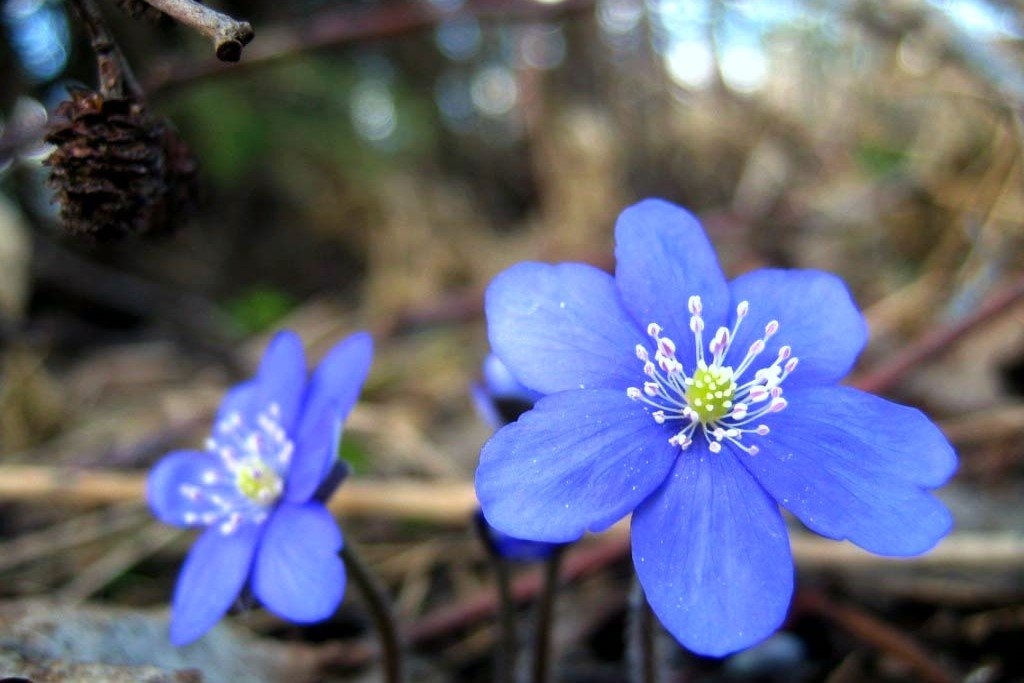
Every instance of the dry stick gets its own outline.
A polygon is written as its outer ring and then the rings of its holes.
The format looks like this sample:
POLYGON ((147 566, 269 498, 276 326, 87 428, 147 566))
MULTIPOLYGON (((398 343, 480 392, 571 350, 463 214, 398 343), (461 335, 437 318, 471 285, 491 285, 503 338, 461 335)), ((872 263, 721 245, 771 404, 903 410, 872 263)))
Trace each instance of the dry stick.
POLYGON ((254 31, 248 22, 237 20, 227 15, 215 11, 192 0, 144 0, 150 5, 180 22, 196 30, 213 41, 217 58, 225 62, 238 62, 241 57, 242 49, 254 38, 254 31))
POLYGON ((907 633, 853 606, 833 601, 821 592, 803 591, 797 593, 795 603, 796 608, 812 611, 833 622, 851 634, 880 651, 888 653, 911 666, 915 671, 919 680, 929 683, 952 683, 957 679, 937 664, 935 656, 924 649, 925 648, 907 633))
POLYGON ((852 384, 862 390, 874 393, 882 393, 899 383, 916 365, 937 354, 947 350, 954 344, 960 341, 970 332, 974 331, 1024 298, 1024 276, 1020 276, 1008 285, 993 295, 975 310, 949 326, 937 329, 922 336, 895 356, 891 361, 882 363, 877 367, 853 378, 852 384))
POLYGON ((133 535, 109 549, 93 563, 75 572, 74 578, 56 593, 56 601, 67 604, 77 604, 83 602, 100 590, 111 583, 129 569, 177 539, 184 533, 181 529, 163 526, 153 523, 145 533, 133 535))
MULTIPOLYGON (((498 601, 492 589, 482 589, 475 594, 456 604, 441 608, 422 617, 413 623, 407 632, 408 643, 415 645, 420 645, 468 627, 482 620, 492 618, 498 610, 498 601)), ((628 538, 624 535, 616 535, 604 541, 578 546, 568 553, 562 567, 561 578, 564 583, 574 582, 602 571, 608 566, 626 558, 629 547, 628 538)), ((544 580, 542 569, 538 568, 516 578, 512 584, 512 600, 521 605, 533 601, 543 588, 544 580)))
MULTIPOLYGON (((423 483, 410 481, 347 481, 329 503, 330 510, 345 516, 371 516, 389 518, 419 519, 442 524, 463 525, 477 505, 472 484, 463 481, 423 483)), ((92 505, 144 500, 145 473, 109 470, 23 465, 0 465, 0 501, 46 501, 59 500, 64 503, 78 505, 92 505)))
POLYGON ((0 543, 0 573, 29 562, 114 535, 142 525, 152 519, 150 513, 138 502, 121 503, 123 507, 105 508, 82 514, 77 514, 72 518, 38 531, 26 533, 0 543))
MULTIPOLYGON (((523 0, 471 0, 458 11, 446 13, 435 8, 430 3, 416 2, 382 3, 370 6, 326 10, 312 14, 298 21, 261 30, 261 39, 247 51, 245 62, 229 70, 233 75, 249 69, 307 54, 313 50, 351 43, 388 38, 430 28, 450 18, 469 17, 538 21, 560 17, 578 11, 592 8, 596 0, 565 0, 560 3, 546 4, 523 0)), ((157 68, 146 81, 150 92, 169 90, 228 73, 224 65, 215 63, 189 63, 176 67, 157 68)), ((155 6, 170 0, 145 0, 155 6)))
MULTIPOLYGON (((331 512, 343 517, 361 517, 377 519, 413 519, 434 524, 463 526, 478 506, 472 483, 460 481, 353 481, 345 483, 328 503, 331 512)), ((7 502, 59 501, 66 505, 87 506, 143 501, 144 497, 145 473, 28 465, 0 465, 0 500, 7 502)), ((998 533, 954 532, 928 554, 901 560, 901 565, 986 569, 1024 567, 1024 540, 1019 535, 998 533)), ((839 543, 804 532, 794 532, 791 536, 793 555, 801 566, 863 569, 891 565, 892 559, 874 555, 847 543, 839 543)), ((623 522, 604 534, 614 544, 626 540, 629 526, 623 522)), ((570 553, 565 562, 563 578, 573 576, 575 553, 570 553)), ((525 599, 518 591, 525 590, 515 582, 512 594, 517 601, 525 599)), ((527 599, 537 595, 537 590, 528 591, 527 599)), ((539 591, 540 581, 537 576, 534 580, 539 591)))
POLYGON ((126 95, 140 97, 142 92, 119 48, 110 33, 102 16, 92 0, 71 0, 72 5, 86 30, 89 36, 91 46, 96 55, 98 71, 100 92, 103 97, 119 99, 126 95))

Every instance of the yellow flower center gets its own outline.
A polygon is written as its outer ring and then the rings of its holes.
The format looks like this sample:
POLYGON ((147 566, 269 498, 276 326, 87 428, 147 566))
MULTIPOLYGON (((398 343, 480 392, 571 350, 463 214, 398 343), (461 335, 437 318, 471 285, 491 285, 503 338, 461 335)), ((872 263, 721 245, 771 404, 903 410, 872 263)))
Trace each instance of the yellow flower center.
POLYGON ((732 368, 714 365, 709 367, 702 362, 693 375, 685 393, 685 400, 702 424, 707 425, 723 418, 731 412, 733 405, 733 398, 737 389, 732 368))
POLYGON ((238 491, 251 500, 262 505, 266 505, 275 501, 280 495, 283 489, 283 482, 278 474, 259 459, 253 459, 239 465, 235 473, 235 484, 238 491))

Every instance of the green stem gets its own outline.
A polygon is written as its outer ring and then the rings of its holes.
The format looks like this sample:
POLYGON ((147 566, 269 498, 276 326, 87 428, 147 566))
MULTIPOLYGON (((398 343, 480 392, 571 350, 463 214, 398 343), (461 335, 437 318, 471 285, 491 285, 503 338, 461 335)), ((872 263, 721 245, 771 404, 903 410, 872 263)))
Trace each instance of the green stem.
POLYGON ((560 547, 555 549, 551 555, 544 563, 544 586, 537 607, 535 623, 533 658, 533 683, 546 683, 549 676, 551 653, 550 645, 553 627, 554 606, 559 586, 559 580, 562 557, 565 549, 560 547))
POLYGON ((403 683, 403 657, 401 639, 394 614, 385 589, 371 572, 351 542, 347 540, 341 551, 341 556, 346 566, 349 576, 358 586, 374 621, 380 639, 384 672, 383 680, 387 683, 403 683))

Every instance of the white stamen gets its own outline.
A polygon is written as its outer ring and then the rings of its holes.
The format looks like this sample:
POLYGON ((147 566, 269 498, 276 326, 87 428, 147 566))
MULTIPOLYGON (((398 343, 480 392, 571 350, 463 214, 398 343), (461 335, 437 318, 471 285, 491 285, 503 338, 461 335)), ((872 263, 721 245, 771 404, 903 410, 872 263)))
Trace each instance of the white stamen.
POLYGON ((705 326, 702 301, 699 296, 690 296, 686 304, 690 314, 689 327, 694 340, 695 357, 691 363, 677 357, 678 347, 672 339, 663 335, 663 328, 654 321, 647 325, 647 332, 654 343, 653 353, 641 343, 634 348, 635 355, 643 364, 643 372, 647 379, 641 387, 629 387, 626 392, 629 399, 646 403, 656 424, 665 424, 681 419, 686 426, 669 437, 669 443, 685 451, 692 445, 696 431, 700 429, 711 453, 719 453, 724 443, 750 455, 757 455, 760 447, 744 442, 752 436, 767 436, 769 426, 755 422, 763 417, 784 410, 789 403, 782 396, 781 384, 797 367, 798 361, 789 345, 780 346, 775 359, 758 367, 754 364, 766 348, 768 340, 779 332, 780 326, 776 319, 765 324, 763 337, 753 341, 741 361, 732 367, 724 364, 737 337, 740 325, 750 312, 750 302, 742 301, 736 305, 736 318, 731 329, 720 326, 705 347, 702 337, 705 326), (748 369, 753 373, 742 379, 748 369))

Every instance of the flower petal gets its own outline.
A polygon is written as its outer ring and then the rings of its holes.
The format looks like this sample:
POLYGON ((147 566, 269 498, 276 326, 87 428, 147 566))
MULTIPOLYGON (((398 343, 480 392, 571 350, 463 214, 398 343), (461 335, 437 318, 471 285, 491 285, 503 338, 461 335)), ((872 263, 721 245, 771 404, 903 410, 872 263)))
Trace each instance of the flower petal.
POLYGON ((337 458, 337 447, 343 423, 356 402, 370 369, 373 352, 373 339, 368 333, 360 332, 350 336, 332 348, 314 371, 307 390, 297 434, 297 446, 294 459, 289 469, 285 497, 289 502, 303 502, 311 497, 337 458))
POLYGON ((778 628, 785 618, 792 591, 793 567, 786 528, 776 505, 730 453, 712 454, 695 450, 681 455, 664 485, 638 508, 632 518, 632 551, 637 574, 650 606, 668 631, 684 646, 703 655, 721 656, 757 643, 778 628))
POLYGON ((314 503, 295 505, 285 503, 279 506, 268 521, 258 552, 253 575, 253 589, 258 599, 271 611, 292 622, 307 623, 324 620, 333 614, 343 597, 345 586, 345 573, 343 563, 337 554, 342 545, 342 535, 332 516, 322 504, 314 503))
POLYGON ((695 358, 694 340, 689 327, 690 314, 687 305, 689 296, 696 295, 702 298, 704 323, 713 333, 728 318, 729 292, 715 252, 697 218, 687 211, 663 200, 647 199, 628 208, 620 215, 615 228, 617 265, 615 279, 624 301, 637 323, 645 329, 650 322, 658 323, 676 344, 678 357, 686 361, 695 358))
POLYGON ((183 493, 183 487, 193 486, 201 491, 207 487, 203 482, 204 474, 211 473, 219 477, 227 476, 218 457, 208 452, 192 451, 176 451, 167 455, 156 464, 148 475, 146 491, 147 499, 154 514, 161 522, 177 526, 193 526, 201 523, 200 518, 203 514, 216 513, 218 509, 207 496, 201 494, 190 498, 183 493))
POLYGON ((561 542, 577 540, 586 530, 601 531, 631 511, 663 481, 679 451, 667 443, 671 433, 655 423, 643 407, 627 398, 623 390, 566 391, 543 398, 515 423, 500 429, 483 448, 476 476, 476 492, 488 522, 503 532, 527 540, 561 542))
POLYGON ((301 339, 293 331, 283 330, 275 335, 268 345, 256 374, 253 378, 237 385, 227 392, 218 410, 216 422, 220 422, 234 414, 241 416, 247 423, 256 424, 257 415, 267 410, 271 404, 276 404, 280 410, 279 422, 287 433, 292 431, 300 407, 305 386, 307 369, 301 339))
POLYGON ((514 562, 533 562, 548 559, 560 548, 565 547, 564 544, 524 540, 506 534, 487 523, 482 512, 478 510, 474 517, 479 536, 489 553, 500 558, 514 562))
POLYGON ((291 432, 295 425, 302 402, 306 386, 307 370, 303 345, 299 335, 289 330, 282 330, 275 335, 264 354, 258 372, 258 376, 264 402, 280 405, 281 415, 280 422, 286 432, 291 432))
POLYGON ((222 422, 232 415, 247 416, 258 413, 262 410, 261 403, 262 394, 258 376, 232 386, 225 394, 219 406, 214 422, 217 424, 222 422))
POLYGON ((943 504, 924 490, 944 483, 956 467, 955 453, 937 428, 920 412, 844 386, 787 391, 789 406, 768 422, 772 432, 759 440, 760 454, 743 457, 742 461, 771 495, 813 531, 833 539, 846 539, 876 554, 901 556, 916 555, 931 549, 951 528, 951 516, 943 504))
POLYGON ((740 326, 726 362, 734 367, 740 363, 752 343, 764 335, 766 324, 773 320, 779 322, 779 331, 768 342, 759 359, 751 366, 755 370, 774 361, 781 346, 790 345, 793 355, 799 358, 799 366, 786 381, 785 388, 819 385, 838 381, 848 373, 867 340, 866 323, 842 280, 832 274, 811 270, 791 270, 765 269, 750 272, 735 279, 730 285, 734 305, 744 300, 750 302, 749 314, 740 326))
POLYGON ((533 403, 543 395, 539 392, 534 391, 524 386, 511 372, 498 356, 492 353, 484 359, 483 368, 484 385, 488 392, 496 398, 514 398, 526 402, 533 403))
POLYGON ((499 274, 488 287, 485 303, 490 341, 493 349, 517 379, 529 388, 546 394, 571 389, 594 388, 625 388, 643 381, 641 366, 635 358, 635 344, 647 341, 623 307, 611 276, 588 265, 572 263, 556 265, 520 263, 499 274))
POLYGON ((174 591, 170 629, 170 641, 177 646, 185 645, 201 636, 221 618, 237 597, 247 578, 261 528, 254 524, 242 524, 232 534, 224 535, 217 526, 210 527, 197 539, 185 561, 174 591))

